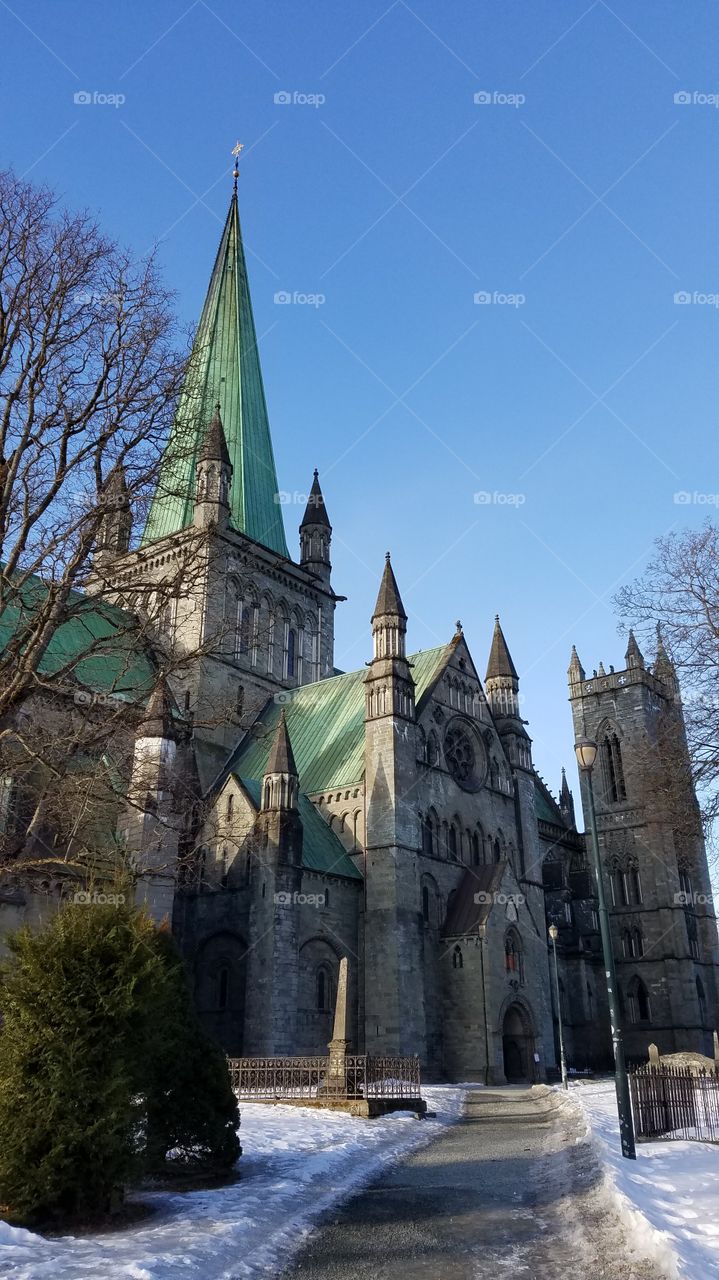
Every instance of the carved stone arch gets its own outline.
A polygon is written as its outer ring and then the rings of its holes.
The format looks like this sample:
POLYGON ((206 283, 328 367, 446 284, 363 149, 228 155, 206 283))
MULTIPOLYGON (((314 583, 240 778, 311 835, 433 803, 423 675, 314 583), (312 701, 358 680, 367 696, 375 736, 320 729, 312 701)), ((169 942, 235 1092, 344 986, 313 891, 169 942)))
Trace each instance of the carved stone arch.
POLYGON ((496 1033, 501 1034, 505 1019, 510 1008, 516 1007, 524 1027, 525 1033, 534 1038, 537 1033, 537 1023, 531 1005, 522 992, 515 993, 513 992, 506 996, 500 1007, 495 1029, 496 1033))
POLYGON ((298 998, 298 1052, 302 1054, 325 1054, 332 1034, 334 1004, 339 970, 340 953, 335 943, 331 939, 314 933, 302 941, 298 954, 299 977, 298 998))
POLYGON ((244 938, 238 933, 228 930, 209 935, 198 948, 194 959, 195 1003, 204 1026, 230 1056, 241 1056, 243 1043, 247 961, 247 947, 244 938))

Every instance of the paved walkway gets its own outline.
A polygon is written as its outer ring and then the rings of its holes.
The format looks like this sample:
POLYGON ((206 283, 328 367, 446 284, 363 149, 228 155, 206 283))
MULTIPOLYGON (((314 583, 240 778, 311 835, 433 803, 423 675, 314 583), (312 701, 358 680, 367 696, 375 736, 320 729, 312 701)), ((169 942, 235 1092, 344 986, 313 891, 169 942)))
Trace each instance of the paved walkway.
POLYGON ((511 1088, 471 1092, 463 1119, 427 1147, 410 1156, 330 1215, 331 1219, 311 1239, 290 1273, 294 1280, 468 1280, 500 1280, 511 1275, 519 1280, 663 1280, 660 1269, 634 1254, 626 1229, 600 1189, 600 1172, 590 1149, 555 1105, 550 1091, 511 1088))

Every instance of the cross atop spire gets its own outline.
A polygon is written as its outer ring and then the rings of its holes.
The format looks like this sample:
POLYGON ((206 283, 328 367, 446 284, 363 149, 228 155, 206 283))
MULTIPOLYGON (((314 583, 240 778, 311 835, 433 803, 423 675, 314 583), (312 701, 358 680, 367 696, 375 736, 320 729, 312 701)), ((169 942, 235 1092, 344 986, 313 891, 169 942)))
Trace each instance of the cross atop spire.
POLYGON ((237 187, 237 182, 239 175, 239 159, 241 151, 244 149, 244 145, 238 141, 232 149, 232 155, 234 159, 233 174, 233 188, 236 193, 237 187))

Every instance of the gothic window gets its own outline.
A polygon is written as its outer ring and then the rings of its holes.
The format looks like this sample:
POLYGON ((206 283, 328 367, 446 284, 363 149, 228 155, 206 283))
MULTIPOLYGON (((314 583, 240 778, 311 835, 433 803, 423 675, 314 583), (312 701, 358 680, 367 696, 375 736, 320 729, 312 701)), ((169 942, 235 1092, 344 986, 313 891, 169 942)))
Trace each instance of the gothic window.
POLYGON ((275 655, 275 620, 274 613, 270 610, 268 622, 268 639, 267 666, 268 672, 272 673, 274 669, 275 655))
POLYGON ((449 856, 456 861, 458 857, 458 852, 457 831, 455 826, 453 823, 449 829, 449 856))
POLYGON ((271 786, 268 780, 265 785, 264 794, 264 806, 266 809, 270 807, 271 795, 271 786))
POLYGON ((460 725, 456 724, 448 730, 445 741, 445 757, 451 774, 459 784, 466 787, 470 784, 476 769, 476 751, 470 734, 460 725))
POLYGON ((627 929, 622 932, 622 948, 623 956, 625 959, 634 957, 635 954, 633 934, 627 929))
POLYGON ((505 937, 505 970, 508 975, 517 979, 522 985, 524 982, 524 962, 520 939, 515 930, 509 930, 505 937))
POLYGON ((632 1023, 651 1020, 649 996, 646 986, 639 977, 635 976, 632 980, 628 989, 629 1018, 632 1023))
POLYGON ((422 846, 424 855, 431 856, 433 852, 433 845, 431 819, 429 815, 421 817, 422 835, 422 846))
POLYGON ((218 972, 217 981, 218 992, 217 1001, 217 1006, 219 1010, 225 1010, 228 1005, 229 975, 229 970, 227 966, 223 966, 218 972))
POLYGON ((236 694, 235 713, 238 718, 242 717, 244 709, 244 686, 238 684, 236 694))
POLYGON ((493 846, 493 852, 494 862, 497 863, 501 862, 502 854, 501 847, 498 839, 495 838, 493 846))
POLYGON ((286 632, 285 665, 285 678, 295 677, 296 668, 296 634, 295 629, 287 625, 286 632))
POLYGON ((452 958, 453 968, 458 969, 463 969, 463 955, 460 947, 456 945, 453 951, 452 958))
POLYGON ((471 837, 471 855, 472 865, 477 866, 481 863, 481 840, 478 832, 476 830, 471 837))
POLYGON ((327 966, 323 965, 318 968, 316 975, 316 1007, 319 1012, 330 1012, 333 1007, 333 983, 332 976, 327 966))
POLYGON ((304 658, 304 630, 298 626, 296 634, 296 646, 295 673, 298 683, 302 683, 303 678, 304 658))
POLYGON ((250 651, 252 624, 252 608, 248 601, 242 599, 238 602, 237 613, 237 623, 235 657, 247 655, 250 651))
POLYGON ((615 732, 608 732, 601 743, 601 748, 606 798, 610 803, 617 803, 626 799, 626 791, 620 740, 615 732))
POLYGON ((233 818, 234 798, 233 793, 230 793, 227 798, 226 813, 226 819, 229 824, 233 818))
POLYGON ((641 882, 639 872, 636 867, 631 867, 629 873, 628 882, 631 900, 633 904, 641 904, 642 898, 641 882))
POLYGON ((612 899, 612 905, 616 907, 629 905, 628 887, 626 874, 619 867, 615 867, 611 872, 610 877, 610 884, 612 899))
POLYGON ((642 957, 644 953, 643 940, 641 930, 637 928, 634 931, 633 935, 634 955, 638 957, 642 957))
POLYGON ((695 981, 696 985, 697 998, 698 1002, 700 1023, 702 1027, 706 1025, 707 1021, 707 1009, 705 992, 701 978, 697 976, 695 981))
POLYGON ((430 900, 429 889, 426 884, 422 889, 422 913, 424 922, 429 924, 430 918, 430 900))

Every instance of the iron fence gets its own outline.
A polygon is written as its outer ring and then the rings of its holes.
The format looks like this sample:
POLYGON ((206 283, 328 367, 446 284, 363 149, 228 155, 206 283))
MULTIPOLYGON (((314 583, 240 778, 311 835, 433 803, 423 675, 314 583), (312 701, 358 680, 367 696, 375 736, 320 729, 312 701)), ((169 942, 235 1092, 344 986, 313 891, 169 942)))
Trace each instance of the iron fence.
POLYGON ((638 1140, 691 1140, 719 1143, 719 1071, 694 1072, 687 1068, 651 1065, 645 1065, 630 1072, 629 1077, 636 1135, 638 1140))
POLYGON ((339 1073, 335 1062, 330 1073, 330 1057, 323 1056, 230 1058, 228 1062, 233 1088, 240 1098, 247 1101, 307 1099, 319 1099, 325 1093, 336 1099, 418 1099, 421 1095, 420 1063, 417 1056, 410 1057, 363 1055, 345 1055, 343 1068, 339 1073))

